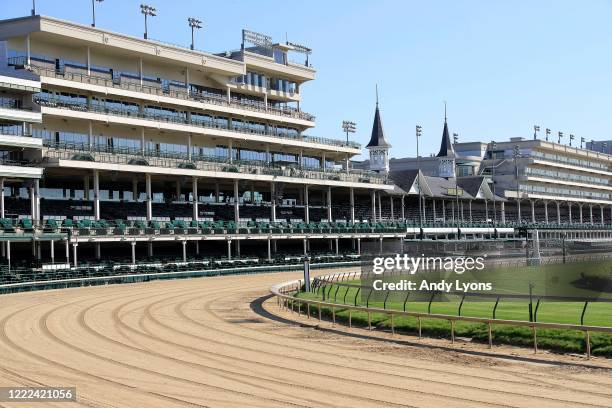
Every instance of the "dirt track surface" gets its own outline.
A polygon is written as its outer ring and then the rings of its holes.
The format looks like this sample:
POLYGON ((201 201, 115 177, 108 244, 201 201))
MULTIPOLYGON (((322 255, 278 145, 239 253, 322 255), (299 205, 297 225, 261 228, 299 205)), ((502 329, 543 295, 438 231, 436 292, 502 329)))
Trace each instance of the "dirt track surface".
POLYGON ((532 407, 589 405, 594 406, 612 406, 612 372, 605 368, 589 368, 584 365, 610 366, 607 360, 597 359, 589 362, 577 357, 562 357, 545 354, 533 357, 528 350, 498 349, 491 354, 483 345, 450 345, 446 340, 423 340, 354 328, 350 330, 279 310, 275 300, 266 298, 270 285, 299 277, 294 273, 287 273, 169 281, 27 293, 0 296, 0 386, 77 386, 78 403, 0 403, 4 407, 82 406, 97 407, 260 407, 293 406, 301 407, 460 406, 515 406, 532 407), (495 357, 495 353, 514 355, 511 359, 495 357), (561 360, 565 364, 551 363, 546 360, 561 360))

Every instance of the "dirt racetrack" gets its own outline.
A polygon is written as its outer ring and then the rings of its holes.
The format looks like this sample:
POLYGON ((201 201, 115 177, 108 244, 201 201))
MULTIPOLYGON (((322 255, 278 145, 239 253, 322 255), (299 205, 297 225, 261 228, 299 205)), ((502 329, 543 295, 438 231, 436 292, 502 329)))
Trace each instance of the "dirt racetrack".
POLYGON ((581 357, 559 356, 543 353, 536 356, 526 349, 496 348, 491 352, 482 345, 460 344, 451 347, 446 340, 420 340, 410 337, 339 327, 279 310, 274 300, 267 297, 270 285, 299 277, 295 272, 169 281, 25 293, 0 297, 0 386, 77 386, 78 403, 0 403, 4 407, 82 406, 95 407, 170 407, 197 406, 232 407, 353 407, 410 406, 437 407, 519 406, 528 407, 567 406, 612 406, 612 373, 608 359, 595 359, 588 362, 581 357))

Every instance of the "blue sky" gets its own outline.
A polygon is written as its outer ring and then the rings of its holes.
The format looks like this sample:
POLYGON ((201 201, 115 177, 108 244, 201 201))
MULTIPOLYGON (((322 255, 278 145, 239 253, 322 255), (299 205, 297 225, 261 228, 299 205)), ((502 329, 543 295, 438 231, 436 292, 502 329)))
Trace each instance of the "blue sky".
MULTIPOLYGON (((224 0, 220 1, 184 0, 148 0, 159 12, 150 23, 150 37, 188 46, 191 37, 186 18, 192 15, 204 21, 204 28, 197 33, 196 46, 207 51, 219 51, 239 48, 241 28, 245 28, 269 34, 278 41, 288 40, 310 46, 314 50, 311 61, 317 70, 317 79, 303 87, 303 109, 317 115, 317 127, 309 132, 317 136, 343 138, 340 127, 342 119, 354 120, 359 128, 354 139, 364 144, 369 140, 375 101, 375 83, 379 86, 381 113, 387 138, 393 145, 391 157, 414 156, 414 126, 423 125, 422 155, 437 151, 443 122, 443 101, 447 100, 450 131, 459 133, 461 141, 502 140, 517 136, 531 137, 533 124, 567 135, 597 140, 612 139, 610 105, 612 86, 612 2, 602 0, 568 1, 492 1, 488 0, 378 1, 353 0, 321 1, 224 0)), ((137 0, 105 0, 97 9, 97 26, 141 37, 144 28, 137 0)), ((88 0, 36 0, 38 13, 90 24, 92 3, 88 0)), ((0 19, 29 15, 31 0, 0 0, 0 19)))

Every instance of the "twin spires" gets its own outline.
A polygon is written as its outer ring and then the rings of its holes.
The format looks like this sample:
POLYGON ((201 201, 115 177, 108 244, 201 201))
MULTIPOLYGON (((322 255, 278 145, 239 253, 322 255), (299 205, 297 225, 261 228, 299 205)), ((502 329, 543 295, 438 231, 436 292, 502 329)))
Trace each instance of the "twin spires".
POLYGON ((376 104, 375 113, 372 131, 371 138, 369 142, 366 146, 366 148, 377 147, 381 147, 388 148, 393 147, 385 140, 384 133, 382 123, 380 116, 378 97, 378 92, 376 87, 376 104))

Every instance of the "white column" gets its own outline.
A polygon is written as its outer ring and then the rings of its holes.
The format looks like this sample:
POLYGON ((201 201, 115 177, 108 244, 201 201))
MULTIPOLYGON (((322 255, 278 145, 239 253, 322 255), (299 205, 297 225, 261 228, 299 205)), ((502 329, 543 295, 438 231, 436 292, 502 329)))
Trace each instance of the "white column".
POLYGON ((572 224, 573 223, 572 218, 571 205, 572 207, 571 202, 568 202, 568 210, 569 224, 572 224))
POLYGON ((192 182, 192 211, 193 209, 192 219, 195 221, 199 221, 199 211, 198 206, 199 202, 198 195, 198 179, 195 177, 193 177, 192 182))
POLYGON ((371 221, 372 223, 376 222, 376 197, 375 192, 373 189, 371 192, 372 209, 371 214, 371 221))
POLYGON ((382 220, 382 207, 381 192, 378 192, 377 202, 378 210, 378 214, 377 218, 379 221, 382 220))
POLYGON ((27 34, 26 37, 26 64, 29 65, 31 64, 31 45, 30 34, 27 34))
POLYGON ((233 141, 230 139, 228 142, 228 159, 230 164, 233 163, 233 141))
POLYGON ((391 219, 393 220, 395 219, 394 210, 394 203, 393 196, 390 196, 390 211, 391 219))
POLYGON ((100 220, 100 202, 99 181, 99 172, 98 170, 94 170, 93 174, 94 192, 94 219, 96 220, 100 220))
POLYGON ((603 206, 600 206, 601 225, 604 225, 605 224, 604 219, 604 211, 603 206))
POLYGON ((91 120, 89 120, 88 123, 88 147, 91 151, 92 148, 93 142, 93 124, 91 120))
POLYGON ((327 195, 327 217, 329 222, 332 222, 332 199, 331 186, 328 186, 327 195))
POLYGON ((234 219, 236 223, 237 224, 238 224, 240 220, 239 209, 239 202, 238 179, 235 179, 234 182, 234 219))
POLYGON ((187 68, 185 68, 185 80, 187 93, 189 96, 190 90, 190 85, 189 87, 190 81, 189 69, 187 68))
POLYGON ((578 223, 583 224, 583 215, 582 206, 584 205, 580 204, 579 205, 579 210, 580 222, 578 223))
POLYGON ((85 175, 84 178, 84 198, 85 200, 89 200, 90 198, 90 194, 89 175, 85 175))
POLYGON ((327 153, 323 152, 321 158, 321 167, 323 170, 324 172, 326 169, 326 154, 327 153))
POLYGON ((231 260, 231 240, 227 240, 227 254, 228 260, 231 260))
POLYGON ((143 126, 141 129, 141 148, 141 152, 144 156, 145 152, 145 130, 143 126))
POLYGON ((275 186, 273 181, 271 184, 271 222, 276 222, 276 205, 275 186))
POLYGON ((472 209, 472 200, 469 200, 469 205, 468 203, 469 209, 469 218, 471 224, 473 222, 472 209))
POLYGON ((88 76, 91 75, 91 51, 89 46, 87 46, 86 49, 86 56, 87 74, 88 76))
POLYGON ((592 204, 589 204, 590 221, 590 224, 593 224, 594 223, 593 212, 593 208, 592 204))
POLYGON ((306 223, 310 223, 309 209, 309 187, 307 184, 304 188, 304 201, 305 217, 305 221, 306 223))
POLYGON ((521 223, 521 209, 520 200, 517 199, 517 218, 519 223, 521 223))
POLYGON ((545 218, 545 223, 547 224, 549 223, 548 210, 548 201, 545 200, 544 202, 545 218))
POLYGON ((136 250, 135 252, 136 243, 137 242, 133 241, 131 243, 131 251, 132 265, 135 265, 136 263, 136 250))
POLYGON ((152 194, 151 179, 151 175, 147 173, 146 176, 146 213, 147 221, 150 221, 152 218, 152 194))
POLYGON ((69 242, 67 238, 64 242, 65 242, 65 251, 66 263, 68 264, 70 263, 69 248, 69 242))
POLYGON ((29 187, 30 201, 31 207, 30 209, 32 221, 34 222, 36 218, 36 202, 34 190, 34 186, 30 186, 32 187, 29 187))
POLYGON ((143 70, 143 62, 142 58, 140 58, 138 59, 139 65, 139 76, 140 84, 142 87, 143 83, 143 79, 144 75, 143 70))
POLYGON ((53 265, 55 257, 54 240, 51 240, 50 243, 50 252, 51 262, 53 265))
POLYGON ((557 224, 561 224, 560 207, 560 203, 557 201, 555 202, 556 206, 557 220, 557 224))
POLYGON ((100 243, 96 243, 95 246, 95 258, 98 260, 102 259, 101 258, 101 250, 100 243))
POLYGON ((192 135, 193 134, 189 133, 188 138, 188 146, 187 144, 188 150, 188 159, 191 160, 192 158, 192 135))
POLYGON ((267 257, 268 261, 271 261, 271 241, 269 237, 267 240, 267 257))
POLYGON ((4 187, 4 178, 0 178, 0 218, 5 218, 5 206, 4 187))
POLYGON ((536 223, 535 212, 535 203, 532 199, 531 201, 530 199, 531 207, 532 223, 536 223))
POLYGON ((77 249, 78 245, 77 243, 73 243, 73 263, 74 267, 76 267, 78 266, 77 255, 77 249))
POLYGON ((182 243, 182 248, 183 262, 185 262, 187 261, 186 248, 187 241, 185 240, 184 240, 180 243, 182 243))
POLYGON ((501 222, 505 224, 506 220, 505 213, 505 203, 503 200, 501 203, 501 222))
POLYGON ((352 187, 349 188, 350 200, 350 221, 351 223, 355 223, 355 213, 354 194, 354 188, 352 187))
MULTIPOLYGON (((405 195, 402 195, 401 198, 401 217, 404 221, 405 217, 405 195)), ((435 200, 434 202, 434 219, 435 217, 435 200)))
POLYGON ((40 181, 39 179, 35 179, 34 184, 35 208, 35 214, 36 220, 35 224, 37 224, 40 220, 42 218, 40 212, 40 181))

